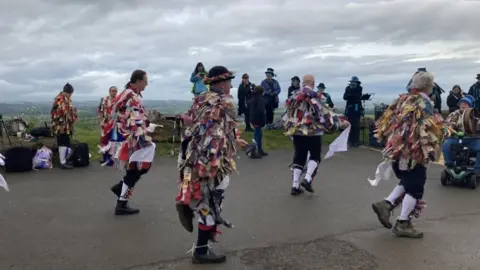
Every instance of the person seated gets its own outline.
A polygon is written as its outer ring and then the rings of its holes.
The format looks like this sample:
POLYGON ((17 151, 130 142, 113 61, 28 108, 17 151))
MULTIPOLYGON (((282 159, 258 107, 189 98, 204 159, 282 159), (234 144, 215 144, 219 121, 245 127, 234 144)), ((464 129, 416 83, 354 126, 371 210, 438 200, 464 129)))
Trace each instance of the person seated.
MULTIPOLYGON (((449 114, 449 115, 445 121, 445 124, 457 132, 462 132, 467 136, 462 139, 464 144, 472 151, 476 153, 476 162, 474 166, 475 173, 480 173, 480 139, 473 137, 468 137, 468 135, 474 135, 466 133, 463 121, 463 115, 466 109, 472 108, 474 103, 474 98, 469 95, 460 99, 459 104, 459 109, 449 114)), ((450 137, 445 139, 442 147, 442 151, 445 162, 445 166, 449 168, 453 167, 454 163, 453 158, 451 152, 451 146, 458 143, 458 139, 450 137)), ((477 127, 478 125, 478 118, 477 120, 477 127)))

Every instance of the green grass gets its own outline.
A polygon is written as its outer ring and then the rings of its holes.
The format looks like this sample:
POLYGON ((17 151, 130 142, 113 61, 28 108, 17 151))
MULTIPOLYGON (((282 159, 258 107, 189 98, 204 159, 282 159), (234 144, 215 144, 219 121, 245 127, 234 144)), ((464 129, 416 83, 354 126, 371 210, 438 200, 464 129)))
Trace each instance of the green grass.
MULTIPOLYGON (((94 128, 80 124, 76 126, 75 131, 74 139, 80 142, 88 143, 92 159, 97 160, 100 158, 97 145, 99 144, 100 135, 100 131, 99 127, 94 128)), ((293 146, 292 142, 289 137, 284 135, 282 130, 263 130, 263 145, 265 150, 270 150, 291 149, 293 146)), ((157 156, 169 156, 172 150, 178 151, 179 147, 179 143, 166 142, 156 143, 157 149, 157 156)), ((332 134, 325 134, 323 137, 323 143, 331 143, 340 133, 334 133, 332 134)), ((253 132, 242 132, 241 137, 248 142, 252 142, 253 132)))

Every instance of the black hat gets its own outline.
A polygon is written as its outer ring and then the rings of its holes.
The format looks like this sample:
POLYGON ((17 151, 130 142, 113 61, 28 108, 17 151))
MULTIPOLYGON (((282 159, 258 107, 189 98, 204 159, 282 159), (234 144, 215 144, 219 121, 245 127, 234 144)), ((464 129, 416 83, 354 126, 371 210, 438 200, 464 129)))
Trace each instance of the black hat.
POLYGON ((300 82, 300 78, 297 76, 295 76, 291 78, 292 81, 296 81, 300 82))
POLYGON ((73 86, 68 83, 63 87, 63 92, 68 93, 70 94, 74 92, 74 90, 73 86))
POLYGON ((267 74, 272 74, 272 76, 276 76, 275 72, 274 74, 274 69, 272 68, 268 68, 266 72, 264 73, 267 74))
POLYGON ((420 68, 418 68, 417 72, 427 72, 427 69, 424 67, 420 68))
POLYGON ((317 87, 317 89, 326 89, 326 88, 324 83, 319 83, 317 87))
POLYGON ((477 74, 476 79, 480 79, 480 74, 477 74))
POLYGON ((209 71, 207 77, 204 81, 205 84, 210 84, 222 81, 230 80, 236 77, 235 76, 235 75, 225 67, 223 66, 213 66, 209 71))

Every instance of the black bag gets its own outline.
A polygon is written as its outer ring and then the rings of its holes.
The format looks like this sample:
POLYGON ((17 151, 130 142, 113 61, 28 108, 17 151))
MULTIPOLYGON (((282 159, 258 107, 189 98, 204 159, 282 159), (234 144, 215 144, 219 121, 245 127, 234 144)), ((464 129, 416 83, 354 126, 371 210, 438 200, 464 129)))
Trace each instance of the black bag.
POLYGON ((89 150, 88 145, 87 143, 78 143, 72 145, 72 149, 73 151, 71 159, 72 159, 73 165, 75 167, 85 167, 89 166, 90 162, 89 150))
POLYGON ((33 163, 34 151, 30 148, 23 147, 19 146, 20 147, 13 147, 9 149, 5 152, 5 172, 27 172, 33 170, 33 163))
POLYGON ((44 127, 38 127, 34 128, 30 131, 30 135, 34 137, 53 137, 53 135, 50 126, 49 128, 46 122, 44 127))

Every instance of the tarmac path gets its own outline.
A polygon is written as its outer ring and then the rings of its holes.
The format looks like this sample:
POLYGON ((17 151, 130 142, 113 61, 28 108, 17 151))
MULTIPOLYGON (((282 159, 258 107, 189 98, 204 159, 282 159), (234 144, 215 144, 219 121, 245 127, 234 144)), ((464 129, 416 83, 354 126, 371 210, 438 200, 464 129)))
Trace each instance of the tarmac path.
POLYGON ((359 270, 382 269, 388 270, 403 269, 480 269, 480 226, 479 191, 466 188, 441 186, 439 179, 442 166, 435 164, 429 166, 425 199, 428 207, 415 225, 426 233, 424 239, 397 239, 379 224, 371 209, 371 202, 384 198, 395 185, 395 181, 380 183, 379 187, 370 187, 366 177, 373 177, 376 166, 380 161, 380 153, 364 148, 357 148, 338 154, 322 163, 314 186, 316 193, 293 197, 289 193, 291 185, 291 173, 288 167, 292 157, 291 151, 272 151, 269 156, 261 160, 250 160, 242 155, 239 164, 239 175, 234 175, 226 196, 224 216, 236 225, 233 229, 224 228, 215 248, 229 253, 227 264, 212 266, 192 266, 187 253, 197 235, 187 233, 179 224, 174 206, 178 175, 175 158, 158 158, 150 172, 138 183, 131 203, 141 209, 139 216, 117 217, 113 215, 115 199, 108 188, 122 177, 120 172, 94 164, 87 168, 64 171, 58 169, 21 174, 6 174, 11 190, 8 194, 0 190, 0 269, 57 270, 87 269, 116 270, 120 269, 141 270, 166 269, 239 269, 354 269, 359 270))

